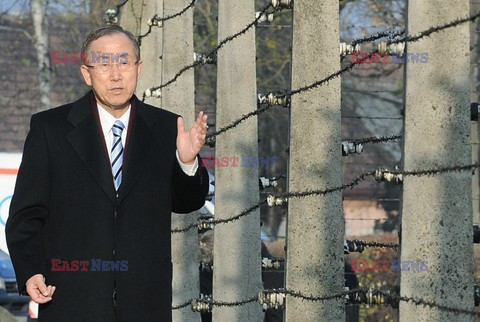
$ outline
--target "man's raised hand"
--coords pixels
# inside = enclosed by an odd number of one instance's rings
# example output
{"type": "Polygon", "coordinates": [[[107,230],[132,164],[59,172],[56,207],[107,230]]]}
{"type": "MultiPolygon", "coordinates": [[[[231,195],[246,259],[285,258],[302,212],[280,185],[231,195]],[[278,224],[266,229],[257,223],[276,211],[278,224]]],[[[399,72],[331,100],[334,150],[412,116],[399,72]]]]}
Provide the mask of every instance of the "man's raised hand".
{"type": "Polygon", "coordinates": [[[182,117],[177,118],[177,138],[176,143],[179,156],[181,162],[187,164],[193,164],[196,156],[204,145],[206,137],[207,129],[207,121],[208,117],[202,110],[198,115],[198,116],[193,127],[188,131],[185,130],[184,122],[182,117]]]}

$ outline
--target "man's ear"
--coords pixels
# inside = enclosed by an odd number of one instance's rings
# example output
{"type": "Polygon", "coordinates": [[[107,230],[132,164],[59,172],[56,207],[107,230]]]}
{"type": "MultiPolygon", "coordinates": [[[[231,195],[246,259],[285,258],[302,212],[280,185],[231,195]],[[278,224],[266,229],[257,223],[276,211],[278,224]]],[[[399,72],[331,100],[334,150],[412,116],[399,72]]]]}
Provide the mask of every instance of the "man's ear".
{"type": "Polygon", "coordinates": [[[92,86],[92,83],[90,74],[88,70],[88,67],[84,65],[81,65],[80,70],[84,79],[85,82],[87,86],[92,86]]]}
{"type": "Polygon", "coordinates": [[[141,73],[143,66],[143,61],[140,61],[137,66],[137,82],[140,78],[141,73]]]}

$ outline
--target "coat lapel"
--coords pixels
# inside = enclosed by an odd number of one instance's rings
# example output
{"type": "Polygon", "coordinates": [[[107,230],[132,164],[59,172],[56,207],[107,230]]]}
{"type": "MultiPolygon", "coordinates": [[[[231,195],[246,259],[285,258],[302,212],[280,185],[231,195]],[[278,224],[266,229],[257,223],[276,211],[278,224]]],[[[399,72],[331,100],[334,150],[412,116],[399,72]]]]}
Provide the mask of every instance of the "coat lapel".
{"type": "Polygon", "coordinates": [[[104,139],[101,135],[101,132],[91,108],[91,100],[94,100],[92,91],[79,100],[74,103],[68,117],[68,121],[76,127],[68,134],[67,139],[87,168],[92,176],[112,202],[116,204],[115,189],[113,183],[113,179],[108,157],[106,151],[104,139]]]}
{"type": "Polygon", "coordinates": [[[118,193],[118,202],[121,202],[129,193],[137,181],[139,176],[145,167],[146,162],[151,159],[150,155],[157,143],[156,136],[152,129],[156,121],[155,115],[149,113],[142,102],[141,102],[134,96],[132,100],[132,111],[131,118],[133,115],[132,125],[129,129],[129,137],[127,141],[126,153],[124,162],[123,177],[118,193]]]}

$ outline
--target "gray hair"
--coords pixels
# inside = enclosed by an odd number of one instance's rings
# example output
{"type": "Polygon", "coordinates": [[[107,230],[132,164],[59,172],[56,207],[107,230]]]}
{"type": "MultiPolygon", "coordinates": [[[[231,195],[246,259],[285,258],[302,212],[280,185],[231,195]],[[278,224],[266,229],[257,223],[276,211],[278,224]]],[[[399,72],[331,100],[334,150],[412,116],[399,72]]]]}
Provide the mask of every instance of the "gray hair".
{"type": "Polygon", "coordinates": [[[82,45],[81,52],[82,55],[88,55],[90,48],[91,43],[96,40],[103,36],[121,33],[127,36],[131,41],[135,49],[136,59],[138,61],[140,61],[140,47],[138,43],[137,38],[129,31],[124,29],[118,25],[113,24],[111,25],[107,25],[101,26],[94,30],[89,33],[82,45]]]}

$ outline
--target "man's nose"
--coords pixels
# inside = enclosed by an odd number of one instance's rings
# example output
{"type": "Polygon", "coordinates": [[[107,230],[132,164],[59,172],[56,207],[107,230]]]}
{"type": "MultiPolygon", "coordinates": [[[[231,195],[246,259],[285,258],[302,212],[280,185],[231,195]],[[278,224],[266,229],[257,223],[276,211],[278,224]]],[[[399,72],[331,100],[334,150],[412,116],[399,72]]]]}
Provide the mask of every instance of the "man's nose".
{"type": "Polygon", "coordinates": [[[116,64],[112,64],[111,71],[111,79],[113,80],[117,80],[121,78],[121,73],[118,65],[116,64]]]}

